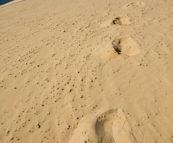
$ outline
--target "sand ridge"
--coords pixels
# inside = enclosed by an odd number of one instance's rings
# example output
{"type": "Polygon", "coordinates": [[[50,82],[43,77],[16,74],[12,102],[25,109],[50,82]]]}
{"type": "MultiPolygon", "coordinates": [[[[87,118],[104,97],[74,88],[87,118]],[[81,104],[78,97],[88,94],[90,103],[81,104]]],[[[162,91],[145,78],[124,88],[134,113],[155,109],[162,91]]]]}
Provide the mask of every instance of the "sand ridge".
{"type": "Polygon", "coordinates": [[[172,0],[162,1],[144,0],[140,1],[130,0],[104,0],[106,1],[97,0],[93,1],[89,0],[79,1],[81,0],[51,0],[47,1],[37,0],[27,0],[0,8],[0,105],[1,109],[0,114],[0,142],[5,143],[29,143],[33,142],[46,143],[120,143],[171,143],[173,140],[173,121],[172,108],[173,100],[172,96],[173,90],[173,69],[172,58],[173,52],[172,47],[173,27],[172,22],[173,4],[172,0]]]}

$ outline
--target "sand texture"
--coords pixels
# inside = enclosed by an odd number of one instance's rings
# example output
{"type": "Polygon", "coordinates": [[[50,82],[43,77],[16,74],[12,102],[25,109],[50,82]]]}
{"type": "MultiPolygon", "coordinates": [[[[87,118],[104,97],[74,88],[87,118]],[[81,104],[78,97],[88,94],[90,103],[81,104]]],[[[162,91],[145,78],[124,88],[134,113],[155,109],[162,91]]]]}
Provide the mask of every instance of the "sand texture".
{"type": "Polygon", "coordinates": [[[9,5],[0,7],[0,143],[173,143],[173,0],[59,0],[25,0],[9,5]]]}

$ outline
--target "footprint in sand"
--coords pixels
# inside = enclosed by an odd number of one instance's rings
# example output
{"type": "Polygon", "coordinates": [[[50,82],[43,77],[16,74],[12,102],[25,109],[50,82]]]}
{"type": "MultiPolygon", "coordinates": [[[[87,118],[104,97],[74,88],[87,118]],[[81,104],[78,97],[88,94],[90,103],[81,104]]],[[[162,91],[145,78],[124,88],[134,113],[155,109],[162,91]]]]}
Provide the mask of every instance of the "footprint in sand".
{"type": "Polygon", "coordinates": [[[112,41],[112,45],[114,49],[118,55],[122,54],[123,55],[132,56],[136,55],[140,52],[138,44],[130,37],[126,38],[114,39],[116,40],[112,41]]]}
{"type": "Polygon", "coordinates": [[[145,6],[145,3],[140,1],[136,1],[138,2],[133,2],[126,5],[122,6],[122,9],[127,9],[136,7],[140,7],[145,6]]]}
{"type": "Polygon", "coordinates": [[[74,131],[69,143],[77,143],[75,142],[82,143],[136,143],[137,141],[134,136],[132,131],[127,121],[126,117],[124,113],[121,109],[110,109],[106,111],[101,113],[89,115],[83,118],[74,131]]]}
{"type": "Polygon", "coordinates": [[[106,60],[111,60],[117,58],[123,58],[125,56],[134,56],[140,53],[140,49],[138,44],[137,43],[133,38],[129,37],[125,38],[117,38],[112,41],[108,42],[104,42],[97,46],[96,49],[98,49],[94,52],[93,53],[91,57],[98,57],[100,59],[104,60],[108,61],[106,60]]]}
{"type": "Polygon", "coordinates": [[[124,25],[126,26],[131,24],[130,18],[128,17],[117,17],[113,19],[111,19],[101,24],[100,27],[103,28],[109,27],[111,25],[121,25],[119,26],[124,25]]]}
{"type": "Polygon", "coordinates": [[[110,109],[112,110],[107,111],[104,113],[98,118],[97,119],[95,127],[97,136],[98,136],[98,143],[135,143],[136,141],[136,140],[132,134],[131,130],[129,126],[125,116],[122,110],[118,109],[120,110],[110,109]]]}
{"type": "Polygon", "coordinates": [[[112,20],[112,24],[115,25],[130,25],[131,24],[130,19],[129,17],[116,17],[116,18],[112,20]]]}

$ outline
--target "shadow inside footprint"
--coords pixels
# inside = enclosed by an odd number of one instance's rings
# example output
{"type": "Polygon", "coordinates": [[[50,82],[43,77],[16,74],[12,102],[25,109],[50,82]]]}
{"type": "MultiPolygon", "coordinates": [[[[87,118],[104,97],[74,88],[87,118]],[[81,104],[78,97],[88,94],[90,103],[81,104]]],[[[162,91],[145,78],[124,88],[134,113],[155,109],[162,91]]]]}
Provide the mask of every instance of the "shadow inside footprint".
{"type": "Polygon", "coordinates": [[[98,143],[102,143],[103,139],[105,135],[104,125],[102,120],[100,119],[102,118],[98,118],[96,122],[96,133],[98,137],[98,143]]]}
{"type": "Polygon", "coordinates": [[[120,40],[117,39],[112,42],[113,49],[114,47],[115,53],[116,51],[118,55],[120,55],[122,50],[121,43],[120,45],[120,40]]]}
{"type": "Polygon", "coordinates": [[[104,121],[100,118],[98,118],[96,122],[96,133],[98,137],[98,143],[115,143],[114,139],[113,138],[108,132],[105,132],[104,125],[104,121]]]}
{"type": "Polygon", "coordinates": [[[122,24],[120,17],[116,17],[112,22],[112,24],[117,25],[115,24],[120,25],[122,24]]]}
{"type": "Polygon", "coordinates": [[[115,143],[114,139],[111,135],[107,133],[107,135],[106,133],[103,139],[102,143],[115,143]]]}
{"type": "Polygon", "coordinates": [[[123,55],[132,56],[137,55],[140,51],[139,47],[135,40],[134,39],[130,37],[125,37],[127,38],[122,38],[113,40],[112,42],[112,46],[118,55],[122,54],[123,55]]]}
{"type": "Polygon", "coordinates": [[[107,113],[110,114],[115,110],[110,110],[106,112],[106,114],[101,114],[103,115],[98,118],[97,119],[95,127],[97,136],[98,136],[98,143],[115,143],[113,136],[111,135],[109,131],[105,131],[105,126],[110,126],[106,124],[108,123],[106,123],[109,117],[107,116],[106,118],[106,115],[107,113]]]}

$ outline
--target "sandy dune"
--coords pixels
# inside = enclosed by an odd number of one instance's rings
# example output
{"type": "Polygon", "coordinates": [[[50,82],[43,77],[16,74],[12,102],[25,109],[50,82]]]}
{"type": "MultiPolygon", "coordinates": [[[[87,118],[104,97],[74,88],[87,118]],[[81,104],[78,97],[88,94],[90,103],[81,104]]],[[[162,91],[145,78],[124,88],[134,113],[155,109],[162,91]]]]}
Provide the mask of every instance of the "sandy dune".
{"type": "Polygon", "coordinates": [[[0,143],[173,143],[173,71],[173,1],[171,0],[60,0],[25,0],[14,4],[0,7],[0,115],[0,143]]]}

